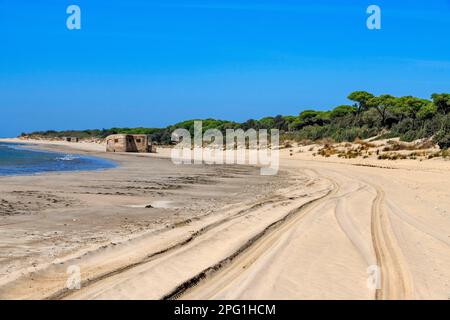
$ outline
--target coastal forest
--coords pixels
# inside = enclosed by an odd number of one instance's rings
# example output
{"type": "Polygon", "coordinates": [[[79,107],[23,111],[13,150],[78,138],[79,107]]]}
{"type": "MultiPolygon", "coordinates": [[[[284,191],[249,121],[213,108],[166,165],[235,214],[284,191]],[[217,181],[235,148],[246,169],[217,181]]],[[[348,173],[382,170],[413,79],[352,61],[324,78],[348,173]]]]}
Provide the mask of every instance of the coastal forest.
{"type": "Polygon", "coordinates": [[[121,128],[57,131],[52,130],[27,133],[21,133],[22,137],[58,138],[67,137],[76,137],[81,139],[104,138],[109,135],[121,133],[130,134],[148,134],[154,143],[161,144],[171,144],[171,133],[178,128],[183,128],[189,130],[193,133],[194,121],[203,120],[203,130],[218,129],[225,133],[226,129],[279,129],[283,140],[303,141],[307,140],[314,141],[325,139],[330,139],[337,142],[352,142],[356,139],[366,139],[370,138],[385,139],[398,137],[403,141],[413,141],[419,139],[430,139],[442,149],[450,148],[450,93],[432,94],[431,99],[424,99],[411,96],[396,97],[388,94],[377,96],[365,91],[355,91],[348,96],[350,104],[337,106],[328,111],[321,111],[312,109],[303,111],[297,115],[289,116],[278,115],[265,117],[259,120],[251,119],[241,123],[231,121],[210,119],[193,119],[174,124],[164,128],[121,128]]]}

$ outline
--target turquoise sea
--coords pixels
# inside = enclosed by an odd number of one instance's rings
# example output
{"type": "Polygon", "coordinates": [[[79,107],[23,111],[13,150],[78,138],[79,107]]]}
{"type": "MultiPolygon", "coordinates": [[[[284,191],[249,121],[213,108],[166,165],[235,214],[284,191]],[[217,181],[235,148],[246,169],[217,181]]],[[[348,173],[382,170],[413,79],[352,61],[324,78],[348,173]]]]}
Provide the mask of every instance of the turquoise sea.
{"type": "Polygon", "coordinates": [[[20,144],[14,143],[6,143],[0,142],[0,176],[19,175],[28,175],[48,172],[67,171],[96,170],[107,169],[117,167],[114,162],[95,157],[44,151],[27,148],[20,144]]]}

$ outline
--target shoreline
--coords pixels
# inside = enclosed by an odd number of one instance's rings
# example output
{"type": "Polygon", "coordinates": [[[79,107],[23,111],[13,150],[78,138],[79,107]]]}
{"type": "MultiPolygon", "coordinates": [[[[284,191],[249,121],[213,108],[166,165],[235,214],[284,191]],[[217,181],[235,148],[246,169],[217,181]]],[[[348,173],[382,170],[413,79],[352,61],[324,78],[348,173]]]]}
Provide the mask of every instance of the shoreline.
{"type": "Polygon", "coordinates": [[[86,167],[81,166],[77,168],[68,168],[42,169],[42,171],[24,172],[20,172],[8,174],[0,174],[0,177],[22,176],[35,175],[40,175],[49,173],[68,172],[98,171],[114,169],[120,165],[118,163],[108,158],[98,154],[93,155],[93,154],[84,153],[80,150],[76,151],[63,146],[56,148],[52,146],[44,144],[40,144],[19,142],[9,140],[5,141],[0,139],[0,143],[14,144],[18,145],[18,149],[25,150],[32,152],[48,154],[52,154],[63,157],[70,155],[78,156],[82,159],[94,162],[98,168],[93,168],[91,164],[85,164],[86,167]]]}
{"type": "Polygon", "coordinates": [[[139,153],[117,152],[116,153],[106,152],[106,145],[90,142],[75,142],[77,143],[62,141],[36,140],[27,140],[16,138],[0,138],[0,142],[13,143],[20,143],[32,147],[37,150],[40,150],[82,155],[93,156],[108,160],[112,160],[119,164],[125,161],[124,158],[131,157],[157,159],[170,159],[171,155],[168,151],[171,148],[159,147],[157,153],[139,153]]]}

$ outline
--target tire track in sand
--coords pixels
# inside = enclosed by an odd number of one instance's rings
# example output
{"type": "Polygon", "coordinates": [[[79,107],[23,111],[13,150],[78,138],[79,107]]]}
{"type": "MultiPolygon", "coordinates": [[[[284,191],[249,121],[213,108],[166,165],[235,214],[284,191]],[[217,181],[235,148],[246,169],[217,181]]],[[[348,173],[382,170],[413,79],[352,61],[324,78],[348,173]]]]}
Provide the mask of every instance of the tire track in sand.
{"type": "Polygon", "coordinates": [[[413,298],[414,294],[412,280],[403,257],[400,247],[399,247],[390,222],[388,214],[384,209],[385,193],[381,188],[374,185],[370,185],[376,190],[376,196],[373,203],[372,208],[371,229],[373,245],[377,260],[377,264],[381,269],[381,288],[376,291],[375,298],[378,300],[408,300],[413,298]]]}
{"type": "Polygon", "coordinates": [[[192,278],[186,281],[169,293],[164,296],[162,300],[174,300],[182,298],[184,295],[189,294],[194,290],[199,290],[202,285],[208,285],[210,281],[220,282],[224,281],[228,282],[237,277],[240,273],[242,269],[246,269],[251,265],[263,254],[289,229],[296,225],[302,218],[316,207],[333,198],[340,191],[340,186],[332,180],[327,178],[333,187],[328,193],[321,197],[306,203],[297,209],[290,212],[283,218],[270,225],[261,232],[248,241],[238,250],[232,255],[226,258],[214,265],[204,270],[192,278]]]}
{"type": "MultiPolygon", "coordinates": [[[[287,201],[291,201],[303,198],[306,194],[302,193],[298,194],[292,192],[297,189],[292,187],[287,189],[285,192],[279,193],[265,199],[254,202],[251,206],[239,210],[238,212],[207,225],[198,230],[193,233],[186,239],[160,251],[150,254],[143,259],[133,263],[126,264],[122,267],[89,278],[82,283],[82,290],[86,290],[90,287],[110,278],[128,271],[132,269],[160,258],[167,254],[183,248],[188,244],[193,242],[201,236],[213,231],[216,228],[226,223],[244,216],[249,213],[257,210],[266,206],[283,206],[287,201]]],[[[67,289],[63,289],[45,297],[49,300],[57,300],[69,298],[73,292],[67,289]]],[[[317,192],[321,194],[320,190],[307,194],[311,195],[317,192]]],[[[318,199],[314,199],[309,202],[315,202],[318,199]]],[[[309,203],[308,201],[305,205],[309,203]]]]}

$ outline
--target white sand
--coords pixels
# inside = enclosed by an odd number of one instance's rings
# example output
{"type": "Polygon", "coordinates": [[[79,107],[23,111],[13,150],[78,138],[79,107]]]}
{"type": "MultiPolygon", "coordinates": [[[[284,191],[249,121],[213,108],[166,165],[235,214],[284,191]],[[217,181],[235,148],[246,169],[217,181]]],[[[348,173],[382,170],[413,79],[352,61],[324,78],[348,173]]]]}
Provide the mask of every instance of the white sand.
{"type": "Polygon", "coordinates": [[[413,160],[381,161],[373,159],[360,159],[350,160],[313,157],[311,153],[282,150],[282,170],[289,172],[289,186],[278,186],[262,197],[243,200],[222,206],[213,214],[178,225],[162,232],[146,235],[106,249],[93,251],[79,259],[65,260],[63,264],[53,264],[44,269],[0,286],[0,297],[12,299],[25,298],[110,299],[159,299],[178,292],[181,299],[448,299],[450,292],[450,162],[439,159],[419,162],[413,160]],[[65,290],[66,268],[74,264],[81,267],[83,286],[81,290],[65,290]],[[367,287],[370,266],[379,266],[382,274],[380,290],[367,287]],[[176,288],[193,280],[197,285],[176,291],[176,288]],[[195,281],[204,270],[207,276],[195,281]]]}

